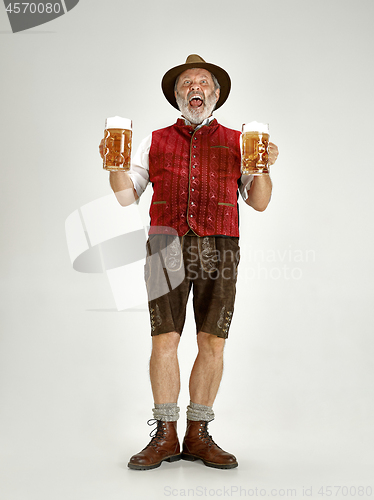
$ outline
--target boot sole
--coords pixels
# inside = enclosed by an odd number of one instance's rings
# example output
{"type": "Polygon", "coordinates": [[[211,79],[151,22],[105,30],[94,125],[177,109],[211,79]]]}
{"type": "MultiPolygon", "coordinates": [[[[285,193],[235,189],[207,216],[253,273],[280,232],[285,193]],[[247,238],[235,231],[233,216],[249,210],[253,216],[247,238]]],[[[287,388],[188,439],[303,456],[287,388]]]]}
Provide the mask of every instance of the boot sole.
{"type": "Polygon", "coordinates": [[[238,463],[236,462],[232,464],[219,464],[211,462],[209,462],[198,456],[182,453],[180,457],[184,460],[191,461],[201,460],[203,462],[205,466],[220,469],[230,469],[238,467],[238,463]]]}
{"type": "Polygon", "coordinates": [[[165,458],[159,462],[155,464],[147,465],[143,465],[133,464],[129,462],[128,465],[129,468],[135,470],[149,470],[157,468],[161,466],[162,462],[166,461],[169,462],[173,462],[181,460],[181,454],[177,454],[179,455],[175,455],[165,458]]]}

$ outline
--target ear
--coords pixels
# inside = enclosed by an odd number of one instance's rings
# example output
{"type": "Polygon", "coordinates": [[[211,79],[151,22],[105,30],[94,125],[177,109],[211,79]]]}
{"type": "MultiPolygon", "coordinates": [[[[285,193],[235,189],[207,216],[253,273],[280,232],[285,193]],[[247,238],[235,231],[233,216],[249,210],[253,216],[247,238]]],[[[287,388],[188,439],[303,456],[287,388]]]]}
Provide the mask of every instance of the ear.
{"type": "Polygon", "coordinates": [[[216,89],[215,93],[216,97],[216,102],[218,102],[220,94],[220,89],[216,89]]]}

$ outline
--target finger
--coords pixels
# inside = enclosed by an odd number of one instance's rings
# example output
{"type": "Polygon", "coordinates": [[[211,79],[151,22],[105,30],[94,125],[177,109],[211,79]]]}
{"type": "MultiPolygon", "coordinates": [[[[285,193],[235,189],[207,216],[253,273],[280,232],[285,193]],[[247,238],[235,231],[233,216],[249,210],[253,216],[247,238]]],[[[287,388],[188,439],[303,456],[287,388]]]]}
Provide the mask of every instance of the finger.
{"type": "Polygon", "coordinates": [[[99,153],[102,158],[104,157],[103,154],[103,148],[104,150],[103,145],[104,141],[103,140],[100,142],[99,149],[99,153]]]}
{"type": "Polygon", "coordinates": [[[279,151],[277,146],[275,144],[271,143],[269,143],[268,154],[269,152],[269,162],[271,162],[271,164],[275,163],[279,155],[279,151]]]}

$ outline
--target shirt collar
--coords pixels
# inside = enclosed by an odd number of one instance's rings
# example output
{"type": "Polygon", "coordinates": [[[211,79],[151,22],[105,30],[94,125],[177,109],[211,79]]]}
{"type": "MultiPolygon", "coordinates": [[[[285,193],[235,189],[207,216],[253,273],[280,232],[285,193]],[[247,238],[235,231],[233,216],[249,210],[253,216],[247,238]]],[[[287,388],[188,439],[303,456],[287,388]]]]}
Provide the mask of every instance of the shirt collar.
{"type": "MultiPolygon", "coordinates": [[[[207,118],[200,124],[196,126],[195,130],[197,130],[203,126],[207,125],[211,124],[210,123],[214,118],[214,116],[212,115],[207,118]]],[[[192,123],[184,117],[182,116],[183,121],[184,119],[185,125],[192,125],[192,123]]]]}

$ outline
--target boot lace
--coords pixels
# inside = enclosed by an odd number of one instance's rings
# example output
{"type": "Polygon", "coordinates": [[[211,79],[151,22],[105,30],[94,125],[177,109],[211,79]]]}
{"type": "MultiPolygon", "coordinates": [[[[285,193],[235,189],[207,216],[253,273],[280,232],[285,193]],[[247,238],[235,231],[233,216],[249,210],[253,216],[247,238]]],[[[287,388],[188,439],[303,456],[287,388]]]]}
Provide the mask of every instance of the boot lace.
{"type": "Polygon", "coordinates": [[[207,445],[210,447],[213,445],[218,446],[214,441],[212,437],[208,432],[208,431],[207,427],[209,422],[207,421],[201,421],[200,425],[199,434],[200,439],[207,445]]]}
{"type": "Polygon", "coordinates": [[[152,446],[156,449],[161,439],[163,439],[166,433],[165,432],[165,422],[155,419],[150,419],[146,422],[150,426],[157,424],[157,425],[149,434],[152,439],[151,440],[147,446],[152,446]]]}

